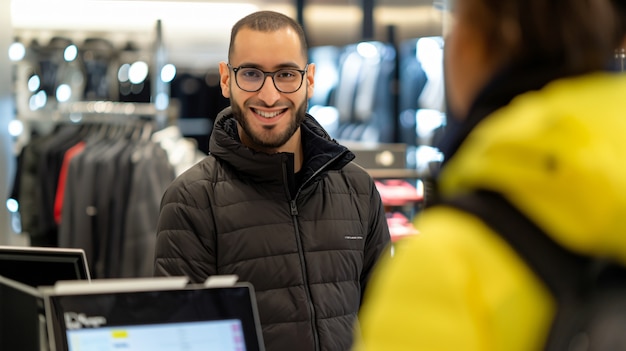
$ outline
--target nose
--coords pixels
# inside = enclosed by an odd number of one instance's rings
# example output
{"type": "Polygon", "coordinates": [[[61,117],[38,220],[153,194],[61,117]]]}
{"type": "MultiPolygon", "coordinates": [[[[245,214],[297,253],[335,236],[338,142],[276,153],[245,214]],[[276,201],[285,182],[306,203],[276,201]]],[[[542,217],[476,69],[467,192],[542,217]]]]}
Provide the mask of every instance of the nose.
{"type": "Polygon", "coordinates": [[[262,87],[258,93],[258,97],[263,101],[269,106],[274,105],[280,98],[280,92],[276,88],[274,84],[272,76],[266,76],[265,81],[262,87]]]}

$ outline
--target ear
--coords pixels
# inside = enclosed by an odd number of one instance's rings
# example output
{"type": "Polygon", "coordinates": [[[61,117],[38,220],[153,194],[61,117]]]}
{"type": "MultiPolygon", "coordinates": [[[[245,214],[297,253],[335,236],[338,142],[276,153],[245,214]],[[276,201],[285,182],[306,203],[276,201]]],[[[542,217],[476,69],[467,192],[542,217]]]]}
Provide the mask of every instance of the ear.
{"type": "Polygon", "coordinates": [[[230,98],[230,93],[231,95],[230,88],[230,70],[227,64],[227,63],[223,61],[219,63],[220,82],[220,86],[222,91],[222,95],[226,98],[230,98]]]}
{"type": "Polygon", "coordinates": [[[306,74],[307,94],[307,99],[309,99],[313,96],[314,92],[314,84],[315,68],[315,64],[311,62],[308,66],[306,74]]]}

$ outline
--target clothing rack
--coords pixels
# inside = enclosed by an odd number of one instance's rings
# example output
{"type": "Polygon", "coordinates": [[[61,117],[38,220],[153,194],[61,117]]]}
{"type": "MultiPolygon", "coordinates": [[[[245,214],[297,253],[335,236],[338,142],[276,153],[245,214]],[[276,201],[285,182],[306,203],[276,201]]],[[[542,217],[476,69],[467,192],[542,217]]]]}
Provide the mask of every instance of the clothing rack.
{"type": "Polygon", "coordinates": [[[36,121],[36,122],[45,121],[59,122],[68,121],[76,123],[86,120],[93,122],[110,122],[114,123],[119,122],[123,122],[131,119],[154,120],[160,130],[161,129],[176,122],[178,118],[178,108],[175,104],[171,104],[166,110],[159,110],[153,103],[120,102],[110,101],[82,101],[65,104],[59,104],[55,107],[48,109],[27,114],[20,116],[21,119],[29,122],[36,121]]]}
{"type": "Polygon", "coordinates": [[[35,111],[21,112],[18,116],[18,120],[23,121],[24,131],[15,142],[15,154],[19,153],[22,147],[30,142],[31,131],[35,130],[45,135],[61,123],[69,123],[80,124],[84,123],[115,124],[134,122],[154,122],[152,131],[158,131],[177,124],[180,112],[178,104],[174,101],[164,110],[160,110],[152,103],[123,102],[109,101],[81,101],[59,104],[35,111]]]}
{"type": "Polygon", "coordinates": [[[130,104],[72,105],[72,110],[61,110],[40,122],[54,127],[48,132],[33,134],[19,154],[13,197],[19,201],[22,228],[29,236],[32,246],[52,246],[82,248],[86,252],[92,276],[99,278],[111,278],[149,276],[152,270],[152,248],[160,198],[166,187],[175,177],[175,166],[170,162],[167,152],[154,139],[154,122],[148,106],[142,111],[126,109],[130,104]],[[68,117],[81,116],[80,122],[68,117]]]}

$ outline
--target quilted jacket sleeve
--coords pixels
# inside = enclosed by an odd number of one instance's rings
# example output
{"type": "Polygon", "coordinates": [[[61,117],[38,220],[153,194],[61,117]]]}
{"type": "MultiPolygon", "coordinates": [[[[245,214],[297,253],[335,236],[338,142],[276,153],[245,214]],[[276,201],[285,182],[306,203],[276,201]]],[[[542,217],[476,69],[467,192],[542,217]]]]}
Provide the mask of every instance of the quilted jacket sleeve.
{"type": "Polygon", "coordinates": [[[157,227],[157,238],[155,251],[154,276],[187,276],[192,283],[202,283],[211,275],[216,274],[216,249],[213,217],[207,189],[208,181],[202,179],[202,171],[200,167],[194,167],[174,181],[165,192],[161,202],[160,211],[157,227]]]}

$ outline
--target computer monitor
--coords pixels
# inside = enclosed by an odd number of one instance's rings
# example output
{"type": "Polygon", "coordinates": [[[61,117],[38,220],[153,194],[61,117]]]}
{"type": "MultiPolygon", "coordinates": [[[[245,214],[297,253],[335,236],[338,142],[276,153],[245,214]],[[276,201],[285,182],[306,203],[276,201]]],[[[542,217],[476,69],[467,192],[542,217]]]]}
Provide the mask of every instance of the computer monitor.
{"type": "Polygon", "coordinates": [[[59,248],[37,247],[7,246],[0,246],[0,275],[33,287],[53,285],[60,280],[90,280],[90,274],[84,250],[76,248],[59,248]]]}
{"type": "Polygon", "coordinates": [[[117,290],[105,287],[97,291],[98,280],[93,280],[87,290],[57,289],[53,291],[49,289],[44,293],[48,330],[51,351],[145,350],[157,351],[186,350],[258,351],[264,350],[253,287],[247,283],[237,283],[233,286],[207,287],[203,285],[174,288],[147,288],[146,278],[129,281],[136,289],[117,290]]]}
{"type": "Polygon", "coordinates": [[[46,326],[43,297],[38,290],[28,285],[0,276],[0,350],[40,351],[47,350],[46,326]]]}

